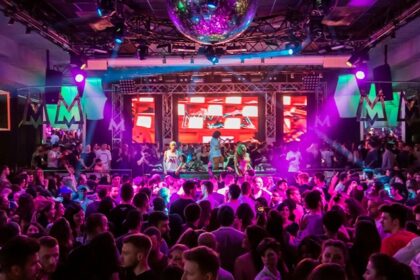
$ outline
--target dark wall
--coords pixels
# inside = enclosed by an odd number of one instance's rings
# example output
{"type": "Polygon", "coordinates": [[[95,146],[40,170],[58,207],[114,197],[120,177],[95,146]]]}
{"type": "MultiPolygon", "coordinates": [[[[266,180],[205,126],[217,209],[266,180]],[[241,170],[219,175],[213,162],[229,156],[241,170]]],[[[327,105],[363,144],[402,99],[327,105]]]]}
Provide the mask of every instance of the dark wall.
{"type": "Polygon", "coordinates": [[[6,164],[13,168],[20,166],[30,166],[31,157],[37,145],[41,143],[42,137],[41,126],[37,128],[31,125],[24,125],[19,128],[19,124],[22,120],[25,106],[25,99],[17,97],[17,94],[12,92],[10,101],[11,117],[11,131],[0,131],[0,164],[6,164]]]}

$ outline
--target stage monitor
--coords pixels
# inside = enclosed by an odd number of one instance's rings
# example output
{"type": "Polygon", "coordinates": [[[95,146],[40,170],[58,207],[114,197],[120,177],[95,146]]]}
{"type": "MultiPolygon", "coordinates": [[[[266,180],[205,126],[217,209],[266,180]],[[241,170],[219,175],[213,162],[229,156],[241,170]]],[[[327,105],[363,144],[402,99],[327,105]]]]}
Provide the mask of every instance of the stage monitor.
{"type": "Polygon", "coordinates": [[[211,96],[209,97],[199,96],[179,98],[177,106],[178,120],[178,139],[180,143],[205,143],[209,141],[214,131],[219,130],[224,137],[234,142],[245,141],[255,138],[258,128],[259,109],[258,96],[239,96],[232,95],[228,96],[211,96]]]}
{"type": "Polygon", "coordinates": [[[287,143],[297,141],[297,142],[301,141],[301,136],[307,132],[307,96],[289,96],[285,95],[283,98],[283,141],[287,143]]]}
{"type": "Polygon", "coordinates": [[[131,103],[132,107],[132,118],[133,123],[132,136],[132,143],[155,143],[155,101],[154,97],[136,97],[138,98],[133,98],[131,103]]]}

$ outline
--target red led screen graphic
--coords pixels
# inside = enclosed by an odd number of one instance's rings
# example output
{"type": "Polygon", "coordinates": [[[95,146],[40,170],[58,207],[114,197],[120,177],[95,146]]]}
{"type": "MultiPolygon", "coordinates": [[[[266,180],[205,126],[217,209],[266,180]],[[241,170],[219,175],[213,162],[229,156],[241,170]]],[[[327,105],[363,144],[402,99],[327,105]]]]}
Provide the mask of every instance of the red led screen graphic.
{"type": "Polygon", "coordinates": [[[307,96],[283,96],[283,109],[284,107],[283,116],[283,138],[284,142],[301,141],[301,136],[307,132],[307,96]]]}
{"type": "Polygon", "coordinates": [[[155,102],[153,97],[140,97],[132,99],[132,112],[133,120],[132,139],[133,143],[155,143],[155,102]]]}

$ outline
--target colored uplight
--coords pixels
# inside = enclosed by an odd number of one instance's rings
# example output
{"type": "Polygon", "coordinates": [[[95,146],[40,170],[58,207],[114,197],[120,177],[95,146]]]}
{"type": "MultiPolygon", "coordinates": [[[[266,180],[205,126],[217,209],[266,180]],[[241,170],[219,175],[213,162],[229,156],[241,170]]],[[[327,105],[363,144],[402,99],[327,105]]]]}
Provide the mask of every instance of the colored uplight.
{"type": "Polygon", "coordinates": [[[97,8],[97,13],[99,17],[102,17],[103,15],[101,8],[97,8]]]}
{"type": "Polygon", "coordinates": [[[293,55],[294,51],[293,49],[289,49],[288,52],[289,55],[293,55]]]}
{"type": "Polygon", "coordinates": [[[122,44],[123,41],[122,38],[118,37],[116,38],[115,39],[115,43],[120,44],[122,44]]]}
{"type": "Polygon", "coordinates": [[[346,64],[348,67],[353,67],[353,64],[349,61],[347,61],[346,64]]]}
{"type": "Polygon", "coordinates": [[[77,75],[76,73],[75,80],[78,84],[79,83],[83,82],[85,78],[83,74],[79,73],[77,75]]]}
{"type": "Polygon", "coordinates": [[[356,72],[356,78],[360,80],[364,79],[366,75],[365,74],[363,71],[359,70],[356,72]]]}

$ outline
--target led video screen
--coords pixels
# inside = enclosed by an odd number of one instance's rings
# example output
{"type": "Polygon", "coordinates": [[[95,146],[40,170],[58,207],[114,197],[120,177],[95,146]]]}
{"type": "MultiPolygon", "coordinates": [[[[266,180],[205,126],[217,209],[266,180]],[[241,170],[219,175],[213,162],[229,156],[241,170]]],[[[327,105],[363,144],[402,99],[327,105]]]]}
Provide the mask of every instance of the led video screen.
{"type": "Polygon", "coordinates": [[[178,114],[178,122],[179,142],[184,143],[205,143],[209,142],[214,131],[219,130],[222,134],[221,138],[236,142],[241,141],[246,141],[255,137],[258,130],[258,119],[259,115],[258,108],[258,97],[224,96],[207,97],[196,96],[192,97],[179,98],[177,106],[178,114]]]}
{"type": "Polygon", "coordinates": [[[301,141],[301,136],[307,132],[307,96],[283,96],[283,142],[301,141]]]}
{"type": "Polygon", "coordinates": [[[131,103],[132,107],[133,124],[132,135],[132,139],[133,143],[155,143],[155,102],[154,97],[139,97],[137,98],[133,98],[131,103]]]}

